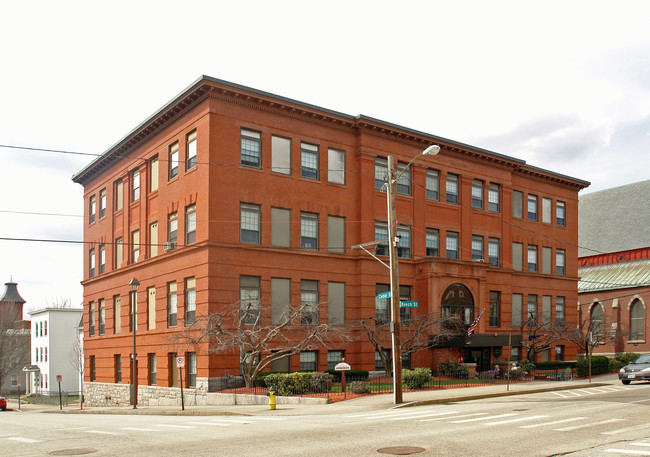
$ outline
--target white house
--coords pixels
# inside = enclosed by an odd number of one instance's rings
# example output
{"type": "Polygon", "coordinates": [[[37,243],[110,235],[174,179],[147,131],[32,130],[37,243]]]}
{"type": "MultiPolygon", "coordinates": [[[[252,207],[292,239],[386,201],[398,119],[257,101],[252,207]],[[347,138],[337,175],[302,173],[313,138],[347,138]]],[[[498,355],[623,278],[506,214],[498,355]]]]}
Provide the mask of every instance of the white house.
{"type": "Polygon", "coordinates": [[[61,376],[61,390],[69,392],[81,391],[79,370],[76,361],[83,361],[81,347],[78,330],[79,322],[83,313],[83,309],[65,308],[45,308],[30,313],[31,319],[31,357],[32,365],[38,367],[39,371],[30,372],[29,393],[51,393],[58,392],[57,376],[61,376]]]}

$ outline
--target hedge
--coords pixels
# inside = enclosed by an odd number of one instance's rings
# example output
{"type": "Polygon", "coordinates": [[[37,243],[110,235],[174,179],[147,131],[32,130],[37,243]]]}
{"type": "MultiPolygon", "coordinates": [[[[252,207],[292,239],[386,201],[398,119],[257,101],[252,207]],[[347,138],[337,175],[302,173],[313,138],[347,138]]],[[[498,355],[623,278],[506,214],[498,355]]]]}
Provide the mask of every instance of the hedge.
{"type": "MultiPolygon", "coordinates": [[[[352,380],[367,381],[369,377],[369,372],[366,370],[356,369],[346,370],[346,380],[352,380]]],[[[333,369],[329,369],[325,372],[333,375],[333,382],[341,382],[341,371],[337,371],[333,369]]]]}
{"type": "MultiPolygon", "coordinates": [[[[609,359],[604,356],[591,356],[591,374],[593,375],[604,374],[609,373],[609,359]]],[[[580,360],[576,362],[577,377],[585,377],[589,376],[589,358],[580,360]]]]}

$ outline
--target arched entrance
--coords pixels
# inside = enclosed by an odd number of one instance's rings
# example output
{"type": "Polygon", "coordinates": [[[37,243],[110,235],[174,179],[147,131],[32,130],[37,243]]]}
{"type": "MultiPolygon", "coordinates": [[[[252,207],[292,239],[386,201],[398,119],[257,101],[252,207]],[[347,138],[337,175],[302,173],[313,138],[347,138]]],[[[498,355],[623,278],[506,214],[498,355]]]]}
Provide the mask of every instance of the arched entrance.
{"type": "Polygon", "coordinates": [[[460,318],[465,326],[469,326],[472,322],[474,318],[474,299],[469,289],[461,283],[456,283],[449,286],[445,291],[442,297],[441,304],[442,312],[444,316],[450,316],[454,315],[460,317],[460,318]]]}

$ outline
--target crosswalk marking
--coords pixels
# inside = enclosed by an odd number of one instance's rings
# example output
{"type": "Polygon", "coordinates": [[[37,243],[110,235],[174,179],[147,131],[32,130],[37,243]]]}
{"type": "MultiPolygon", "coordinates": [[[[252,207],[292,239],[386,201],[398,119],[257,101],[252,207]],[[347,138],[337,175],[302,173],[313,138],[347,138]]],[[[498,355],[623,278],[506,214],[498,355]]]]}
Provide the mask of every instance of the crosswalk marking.
{"type": "Polygon", "coordinates": [[[120,435],[120,433],[116,432],[105,431],[101,430],[87,430],[88,433],[100,434],[109,435],[120,435]]]}
{"type": "Polygon", "coordinates": [[[640,456],[638,455],[650,456],[650,451],[633,450],[619,449],[605,449],[604,452],[633,455],[640,456]]]}
{"type": "Polygon", "coordinates": [[[42,441],[40,440],[33,439],[21,437],[9,437],[5,439],[7,439],[24,443],[37,443],[42,441]]]}
{"type": "Polygon", "coordinates": [[[119,429],[123,430],[134,431],[153,432],[158,431],[162,431],[158,429],[141,428],[137,427],[122,427],[119,429]]]}
{"type": "Polygon", "coordinates": [[[179,428],[186,429],[192,429],[197,427],[183,425],[165,424],[156,424],[156,426],[161,427],[179,428]]]}
{"type": "Polygon", "coordinates": [[[588,395],[594,395],[597,393],[584,389],[578,389],[579,392],[582,392],[588,395]]]}
{"type": "Polygon", "coordinates": [[[490,413],[473,413],[471,414],[465,414],[448,417],[443,417],[428,419],[419,419],[420,422],[436,421],[454,419],[467,417],[480,416],[488,415],[490,413]]]}
{"type": "Polygon", "coordinates": [[[441,416],[453,414],[456,412],[438,412],[436,413],[425,413],[419,414],[415,413],[415,415],[398,417],[392,418],[389,420],[394,421],[403,420],[416,419],[424,417],[441,416]]]}
{"type": "Polygon", "coordinates": [[[495,419],[505,417],[515,416],[518,414],[514,413],[505,413],[507,414],[502,414],[494,416],[486,417],[474,418],[470,419],[466,419],[455,421],[450,421],[453,423],[462,423],[473,422],[477,421],[495,419]]]}
{"type": "Polygon", "coordinates": [[[580,425],[572,426],[556,429],[553,430],[557,431],[570,431],[588,427],[594,426],[611,423],[624,420],[625,419],[619,419],[616,418],[612,419],[596,422],[585,424],[580,425]]]}
{"type": "Polygon", "coordinates": [[[601,432],[600,434],[607,435],[613,435],[641,429],[644,429],[650,427],[650,423],[646,423],[640,425],[632,426],[620,429],[613,430],[601,432]]]}
{"type": "Polygon", "coordinates": [[[524,421],[531,420],[548,417],[547,415],[537,415],[535,416],[531,416],[513,419],[504,420],[502,421],[490,422],[485,425],[499,425],[509,423],[519,422],[524,421]]]}
{"type": "Polygon", "coordinates": [[[637,446],[641,446],[650,447],[650,443],[648,442],[633,442],[635,443],[630,443],[630,445],[637,446]]]}
{"type": "Polygon", "coordinates": [[[553,425],[579,420],[583,420],[587,418],[585,417],[572,417],[574,418],[570,418],[548,422],[536,424],[533,424],[521,426],[518,428],[533,428],[551,425],[553,425]]]}
{"type": "Polygon", "coordinates": [[[228,426],[231,424],[221,423],[211,422],[207,422],[191,421],[193,422],[188,422],[189,424],[200,425],[219,426],[228,426]]]}

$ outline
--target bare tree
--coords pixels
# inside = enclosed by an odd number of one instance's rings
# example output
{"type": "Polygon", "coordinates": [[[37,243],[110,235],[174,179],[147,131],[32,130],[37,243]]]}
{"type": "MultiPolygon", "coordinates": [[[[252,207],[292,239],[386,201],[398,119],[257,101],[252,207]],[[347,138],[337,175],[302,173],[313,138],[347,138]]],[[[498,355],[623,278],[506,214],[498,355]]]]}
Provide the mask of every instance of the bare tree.
{"type": "MultiPolygon", "coordinates": [[[[422,350],[443,344],[457,335],[463,332],[461,318],[456,315],[444,316],[440,313],[428,313],[403,321],[401,328],[401,351],[403,356],[409,356],[422,350]]],[[[359,321],[363,331],[362,337],[367,338],[374,347],[382,362],[387,376],[392,376],[392,361],[388,349],[392,347],[391,335],[388,323],[383,319],[378,319],[374,317],[359,321]]]]}
{"type": "Polygon", "coordinates": [[[0,394],[3,384],[9,376],[14,375],[22,374],[22,367],[30,363],[30,332],[28,324],[22,320],[22,316],[18,316],[15,309],[9,306],[0,307],[0,394]]]}
{"type": "Polygon", "coordinates": [[[240,366],[240,373],[247,387],[251,387],[257,375],[275,361],[318,347],[327,347],[329,343],[349,340],[346,325],[323,323],[319,317],[319,306],[312,303],[303,303],[298,306],[285,305],[280,312],[273,312],[272,306],[262,306],[258,300],[243,300],[228,306],[223,312],[217,312],[198,318],[195,323],[179,336],[179,342],[192,345],[207,341],[212,352],[219,353],[239,352],[240,366]]]}
{"type": "Polygon", "coordinates": [[[522,336],[522,346],[525,351],[525,359],[535,362],[537,354],[552,348],[554,344],[562,340],[571,341],[570,337],[574,334],[574,330],[571,326],[564,322],[553,322],[536,315],[529,315],[528,319],[522,323],[520,329],[522,336]]]}
{"type": "Polygon", "coordinates": [[[80,334],[77,335],[77,340],[73,346],[69,354],[69,361],[73,368],[79,373],[80,379],[80,409],[83,409],[84,395],[84,389],[83,391],[84,383],[84,374],[85,370],[84,355],[82,338],[80,334]]]}
{"type": "Polygon", "coordinates": [[[595,348],[599,345],[611,342],[615,342],[626,335],[618,326],[612,325],[609,332],[605,331],[609,322],[604,318],[590,318],[580,321],[576,327],[572,328],[572,331],[567,334],[567,339],[578,346],[578,350],[585,354],[586,359],[591,357],[595,348]]]}

